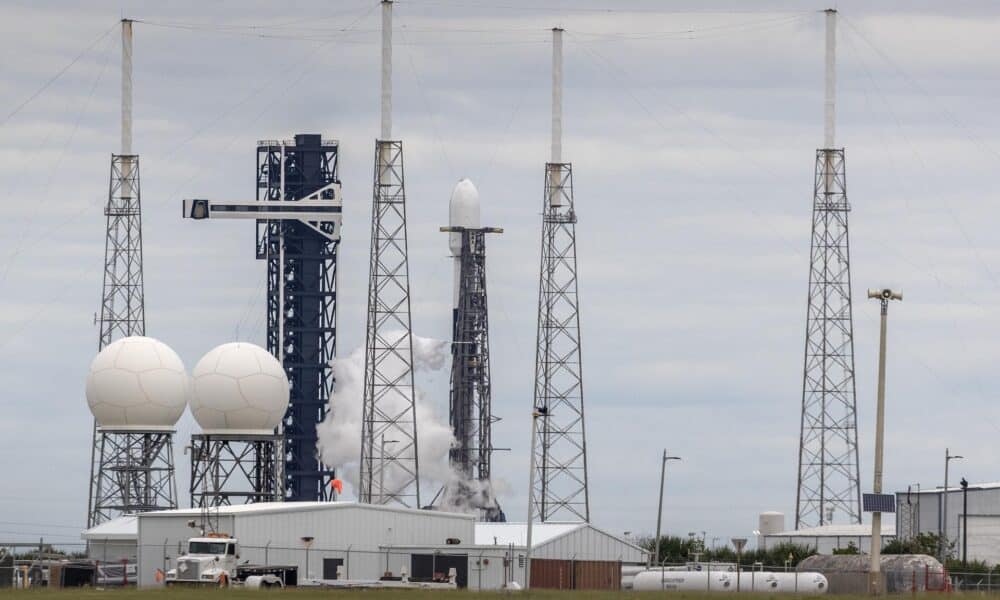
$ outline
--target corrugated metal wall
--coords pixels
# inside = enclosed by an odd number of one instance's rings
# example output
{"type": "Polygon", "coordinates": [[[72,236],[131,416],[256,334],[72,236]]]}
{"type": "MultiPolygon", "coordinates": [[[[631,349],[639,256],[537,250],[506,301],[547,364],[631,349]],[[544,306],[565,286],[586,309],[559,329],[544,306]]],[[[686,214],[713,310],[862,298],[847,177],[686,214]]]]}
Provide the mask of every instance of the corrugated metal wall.
{"type": "Polygon", "coordinates": [[[542,559],[532,559],[531,568],[531,588],[537,588],[571,590],[620,590],[621,578],[621,563],[616,561],[585,561],[542,559]]]}

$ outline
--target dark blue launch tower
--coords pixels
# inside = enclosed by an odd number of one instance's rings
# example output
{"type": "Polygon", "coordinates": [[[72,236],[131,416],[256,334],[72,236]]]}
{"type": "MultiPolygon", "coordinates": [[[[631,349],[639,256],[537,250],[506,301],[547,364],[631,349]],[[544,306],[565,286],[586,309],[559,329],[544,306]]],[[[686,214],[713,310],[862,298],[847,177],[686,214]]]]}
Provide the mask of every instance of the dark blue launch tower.
{"type": "MultiPolygon", "coordinates": [[[[336,353],[336,267],[340,233],[331,222],[309,222],[295,219],[265,220],[257,220],[257,259],[267,260],[267,349],[282,362],[290,383],[290,403],[284,420],[286,499],[290,501],[333,500],[330,484],[335,472],[322,463],[317,452],[317,425],[325,418],[334,385],[334,379],[330,363],[336,353]]],[[[339,191],[337,141],[323,140],[319,134],[297,134],[293,141],[260,141],[257,150],[257,201],[333,200],[339,191]]]]}

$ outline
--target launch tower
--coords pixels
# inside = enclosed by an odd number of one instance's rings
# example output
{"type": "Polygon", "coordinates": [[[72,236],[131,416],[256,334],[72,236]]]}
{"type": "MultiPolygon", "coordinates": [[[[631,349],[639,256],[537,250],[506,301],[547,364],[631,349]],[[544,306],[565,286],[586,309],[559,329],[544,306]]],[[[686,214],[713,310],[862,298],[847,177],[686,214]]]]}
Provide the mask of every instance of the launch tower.
{"type": "MultiPolygon", "coordinates": [[[[267,262],[267,349],[279,362],[288,379],[289,395],[286,412],[276,434],[284,440],[285,499],[292,501],[323,501],[335,498],[330,485],[336,473],[321,462],[317,450],[317,426],[325,418],[335,382],[330,361],[336,356],[337,264],[342,212],[341,185],[338,174],[338,141],[324,139],[318,134],[297,134],[293,140],[257,142],[256,200],[227,202],[204,199],[184,199],[183,216],[197,220],[214,218],[255,220],[257,230],[256,257],[267,262]]],[[[255,491],[261,497],[273,497],[277,487],[269,483],[275,470],[269,465],[274,451],[265,444],[251,445],[252,456],[259,458],[268,475],[260,480],[268,483],[255,491]]],[[[264,442],[259,437],[249,437],[246,442],[264,442]]],[[[193,465],[195,475],[207,466],[193,465]]],[[[214,456],[210,451],[198,457],[214,456]]]]}

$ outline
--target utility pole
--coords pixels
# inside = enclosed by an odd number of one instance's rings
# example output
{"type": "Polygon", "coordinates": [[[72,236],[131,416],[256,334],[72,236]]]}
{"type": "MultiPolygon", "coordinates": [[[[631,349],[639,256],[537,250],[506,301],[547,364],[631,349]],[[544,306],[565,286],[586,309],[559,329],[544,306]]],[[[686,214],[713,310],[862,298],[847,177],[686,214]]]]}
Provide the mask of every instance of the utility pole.
{"type": "Polygon", "coordinates": [[[963,569],[967,564],[967,531],[968,527],[967,516],[967,502],[968,482],[964,476],[960,482],[963,493],[963,524],[962,557],[963,569]]]}
{"type": "Polygon", "coordinates": [[[947,542],[948,500],[949,465],[951,460],[962,459],[965,457],[959,455],[950,455],[950,449],[946,448],[944,483],[941,518],[940,522],[939,549],[939,559],[942,564],[946,562],[947,542]]]}
{"type": "MultiPolygon", "coordinates": [[[[881,308],[878,374],[876,431],[874,477],[873,493],[882,494],[884,443],[884,417],[885,395],[886,353],[887,315],[889,300],[902,300],[903,294],[887,288],[882,290],[868,289],[868,299],[879,299],[881,308]]],[[[881,511],[874,511],[872,518],[871,548],[870,553],[869,589],[875,595],[881,595],[880,557],[881,549],[881,511]]]]}
{"type": "Polygon", "coordinates": [[[662,457],[658,509],[656,536],[654,539],[654,548],[649,557],[648,566],[652,567],[653,557],[655,553],[657,564],[660,564],[659,555],[661,533],[662,513],[666,464],[670,460],[681,460],[681,457],[672,456],[668,456],[666,450],[664,449],[662,457]]]}
{"type": "Polygon", "coordinates": [[[538,426],[538,419],[548,417],[548,409],[544,407],[535,407],[532,413],[531,442],[531,449],[529,463],[528,511],[527,515],[526,538],[526,554],[524,590],[530,589],[532,542],[532,529],[534,517],[534,510],[536,501],[535,496],[536,454],[538,426]]]}

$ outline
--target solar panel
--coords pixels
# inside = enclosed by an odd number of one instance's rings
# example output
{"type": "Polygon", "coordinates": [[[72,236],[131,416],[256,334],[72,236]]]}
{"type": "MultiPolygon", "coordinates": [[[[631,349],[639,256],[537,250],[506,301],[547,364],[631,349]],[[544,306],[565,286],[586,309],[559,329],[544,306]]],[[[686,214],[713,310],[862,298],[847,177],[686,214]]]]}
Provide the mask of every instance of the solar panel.
{"type": "Polygon", "coordinates": [[[864,493],[862,500],[864,513],[865,512],[895,513],[895,496],[892,494],[884,494],[864,493]]]}

